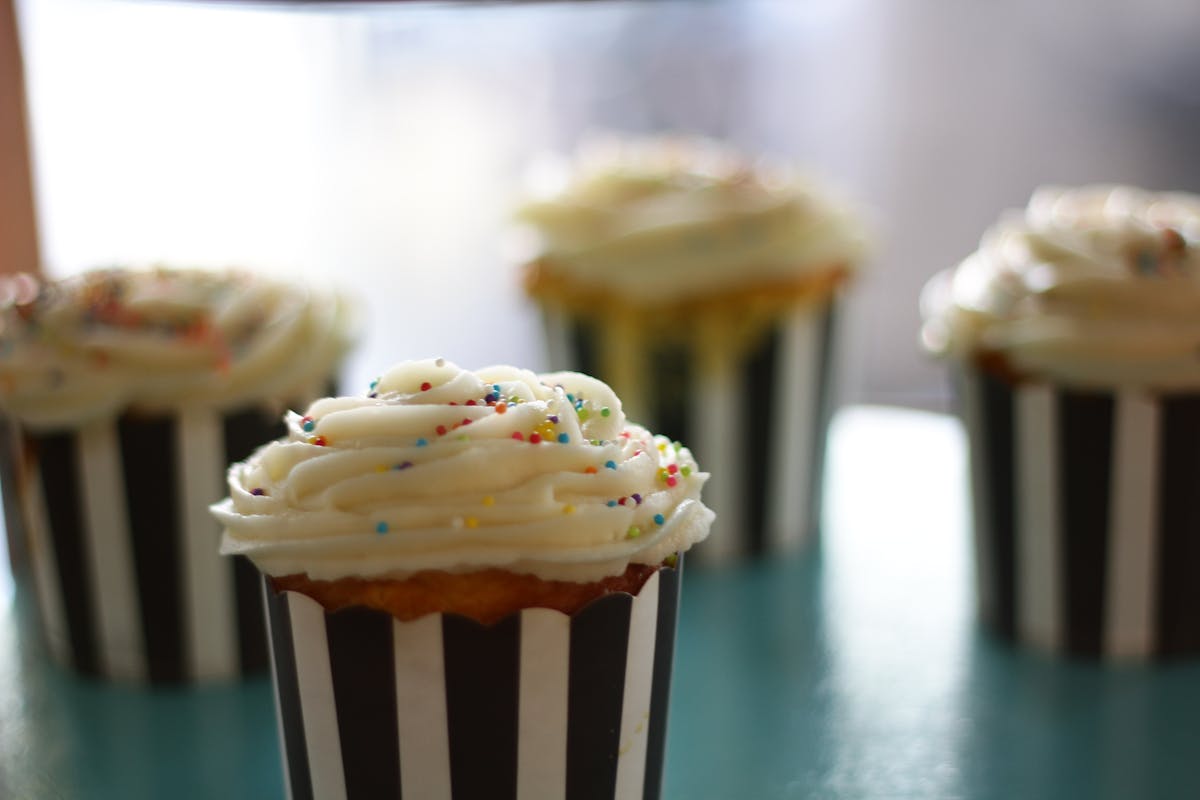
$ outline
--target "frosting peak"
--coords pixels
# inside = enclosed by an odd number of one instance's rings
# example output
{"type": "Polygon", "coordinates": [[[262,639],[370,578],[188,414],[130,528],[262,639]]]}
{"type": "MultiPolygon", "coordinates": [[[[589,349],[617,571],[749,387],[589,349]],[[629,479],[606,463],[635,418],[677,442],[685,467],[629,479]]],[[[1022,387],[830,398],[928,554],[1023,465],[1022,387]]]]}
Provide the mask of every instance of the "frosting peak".
{"type": "Polygon", "coordinates": [[[535,229],[541,241],[540,268],[584,286],[662,300],[710,292],[755,281],[763,283],[790,280],[805,273],[848,269],[861,257],[864,235],[852,214],[823,191],[779,167],[750,162],[711,140],[681,139],[603,142],[583,151],[572,168],[562,169],[563,178],[549,195],[526,205],[518,214],[535,229]]]}
{"type": "Polygon", "coordinates": [[[212,508],[226,530],[221,552],[247,555],[268,575],[306,573],[312,578],[403,576],[425,569],[466,571],[496,566],[549,579],[589,581],[623,572],[629,563],[655,564],[705,538],[713,515],[698,499],[705,479],[687,449],[626,421],[619,400],[604,383],[577,373],[536,374],[504,365],[471,372],[441,359],[402,363],[383,374],[363,396],[318,399],[304,414],[287,414],[288,436],[264,447],[229,471],[230,498],[212,508]]]}
{"type": "Polygon", "coordinates": [[[978,250],[954,269],[936,277],[923,292],[924,342],[932,351],[962,356],[1001,355],[1016,373],[1090,386],[1140,385],[1163,389],[1200,386],[1200,204],[1199,196],[1180,193],[1155,193],[1124,186],[1095,185],[1078,188],[1044,187],[1035,192],[1024,213],[1010,213],[984,235],[978,250]]]}
{"type": "Polygon", "coordinates": [[[155,412],[196,405],[225,409],[260,402],[282,404],[321,394],[349,341],[348,307],[344,298],[234,270],[215,271],[158,268],[146,270],[105,269],[43,284],[28,276],[6,279],[0,290],[0,406],[34,428],[71,426],[128,409],[155,412]]]}

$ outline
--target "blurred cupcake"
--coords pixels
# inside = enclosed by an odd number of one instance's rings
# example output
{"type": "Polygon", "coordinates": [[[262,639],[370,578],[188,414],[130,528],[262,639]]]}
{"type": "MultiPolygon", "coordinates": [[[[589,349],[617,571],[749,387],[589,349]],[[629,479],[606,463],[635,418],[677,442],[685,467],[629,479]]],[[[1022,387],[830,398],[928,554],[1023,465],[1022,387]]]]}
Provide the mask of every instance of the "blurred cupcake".
{"type": "Polygon", "coordinates": [[[344,300],[238,271],[135,270],[110,269],[92,272],[9,296],[0,313],[0,407],[16,424],[22,457],[4,489],[19,496],[27,525],[34,577],[51,653],[82,673],[129,681],[172,682],[224,677],[265,668],[267,657],[257,579],[252,566],[222,561],[213,553],[219,532],[206,507],[220,497],[226,465],[280,434],[280,410],[326,394],[349,337],[344,300]]]}
{"type": "Polygon", "coordinates": [[[690,442],[702,460],[723,465],[708,487],[721,534],[696,552],[701,561],[724,562],[743,556],[796,548],[816,529],[829,397],[834,307],[839,291],[851,276],[864,248],[862,230],[853,215],[813,186],[778,168],[750,163],[711,141],[658,140],[609,144],[584,153],[545,198],[525,205],[519,216],[537,232],[537,252],[524,267],[524,284],[543,312],[552,366],[593,373],[608,381],[625,400],[629,414],[663,434],[690,442]]]}
{"type": "Polygon", "coordinates": [[[1004,636],[1040,648],[1073,655],[1145,658],[1200,653],[1200,524],[1193,486],[1200,466],[1200,196],[1157,194],[1127,187],[1039,188],[1024,211],[1012,213],[985,234],[978,252],[931,282],[922,297],[925,346],[950,358],[959,377],[961,407],[970,442],[979,602],[983,619],[1004,636]]]}
{"type": "Polygon", "coordinates": [[[688,450],[626,422],[620,402],[605,384],[574,372],[542,375],[503,366],[470,373],[440,359],[400,364],[383,375],[365,396],[323,399],[287,419],[288,435],[229,469],[230,498],[212,509],[226,529],[222,553],[247,555],[264,572],[288,784],[295,797],[659,797],[679,576],[679,554],[706,536],[713,515],[698,499],[704,480],[688,450]]]}

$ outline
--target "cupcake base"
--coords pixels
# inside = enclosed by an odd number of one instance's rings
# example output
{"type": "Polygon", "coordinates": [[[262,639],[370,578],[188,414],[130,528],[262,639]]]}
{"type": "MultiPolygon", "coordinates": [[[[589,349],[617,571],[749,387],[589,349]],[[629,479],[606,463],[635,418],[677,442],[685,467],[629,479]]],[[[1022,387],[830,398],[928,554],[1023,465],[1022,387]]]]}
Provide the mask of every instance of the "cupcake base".
{"type": "Polygon", "coordinates": [[[227,561],[217,554],[219,530],[207,507],[222,494],[225,465],[284,432],[278,415],[255,408],[227,414],[194,409],[169,416],[123,416],[115,420],[99,420],[73,431],[24,434],[24,444],[34,465],[25,498],[35,581],[47,640],[56,659],[87,675],[134,682],[171,683],[236,676],[265,670],[268,659],[257,572],[245,560],[227,561]]]}
{"type": "Polygon", "coordinates": [[[714,565],[800,549],[818,535],[826,432],[832,411],[832,367],[837,311],[836,296],[824,305],[800,307],[764,326],[755,336],[741,330],[731,333],[729,319],[694,321],[687,336],[654,336],[651,342],[608,322],[547,312],[545,320],[554,368],[573,368],[604,379],[625,399],[626,414],[659,433],[688,444],[700,464],[719,464],[705,488],[706,502],[718,513],[711,537],[688,554],[693,564],[714,565]]]}
{"type": "Polygon", "coordinates": [[[1083,391],[1030,382],[1012,382],[989,371],[969,368],[958,373],[961,408],[970,444],[978,599],[982,619],[1003,637],[1054,652],[1077,656],[1147,659],[1200,654],[1200,504],[1196,498],[1196,476],[1200,474],[1200,394],[1156,394],[1140,390],[1083,391]]]}
{"type": "Polygon", "coordinates": [[[649,577],[637,595],[613,594],[601,597],[573,615],[542,608],[526,609],[487,626],[454,614],[432,614],[403,623],[383,611],[354,608],[331,612],[307,596],[291,591],[278,592],[264,579],[288,795],[295,800],[314,797],[529,798],[581,797],[656,798],[660,795],[680,571],[665,566],[649,577]]]}

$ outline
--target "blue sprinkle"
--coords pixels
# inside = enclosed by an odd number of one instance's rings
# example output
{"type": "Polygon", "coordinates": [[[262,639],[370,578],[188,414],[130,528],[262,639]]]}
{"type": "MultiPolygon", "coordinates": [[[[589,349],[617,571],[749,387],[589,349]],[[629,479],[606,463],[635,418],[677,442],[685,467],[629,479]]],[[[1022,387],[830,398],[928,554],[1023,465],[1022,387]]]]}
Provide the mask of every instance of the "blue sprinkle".
{"type": "Polygon", "coordinates": [[[315,422],[312,420],[307,420],[302,425],[302,429],[306,432],[312,432],[315,427],[315,422]]]}
{"type": "Polygon", "coordinates": [[[614,507],[618,504],[616,500],[610,500],[608,501],[607,502],[607,506],[610,507],[614,507]]]}
{"type": "Polygon", "coordinates": [[[375,529],[378,534],[386,534],[388,531],[388,523],[384,521],[377,522],[377,524],[375,529]]]}
{"type": "Polygon", "coordinates": [[[566,433],[560,433],[557,438],[558,442],[564,444],[569,442],[569,435],[566,433]]]}
{"type": "Polygon", "coordinates": [[[498,384],[493,384],[492,388],[493,388],[494,393],[498,396],[500,392],[500,385],[498,384]]]}
{"type": "Polygon", "coordinates": [[[612,460],[610,460],[605,462],[605,467],[609,469],[615,470],[617,467],[616,463],[612,460]]]}
{"type": "Polygon", "coordinates": [[[371,381],[369,385],[369,389],[374,390],[378,384],[380,379],[376,379],[371,381]]]}
{"type": "Polygon", "coordinates": [[[427,446],[428,442],[425,438],[419,438],[416,442],[416,447],[423,447],[427,446]]]}
{"type": "Polygon", "coordinates": [[[665,523],[665,518],[661,513],[655,515],[653,519],[656,524],[660,526],[665,523]]]}

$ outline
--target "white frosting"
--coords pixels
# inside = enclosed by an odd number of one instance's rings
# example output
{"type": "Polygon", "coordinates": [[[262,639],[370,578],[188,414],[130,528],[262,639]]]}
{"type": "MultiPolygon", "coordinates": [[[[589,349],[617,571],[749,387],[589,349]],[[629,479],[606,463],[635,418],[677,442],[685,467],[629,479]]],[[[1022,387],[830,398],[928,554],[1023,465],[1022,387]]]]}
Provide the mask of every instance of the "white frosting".
{"type": "Polygon", "coordinates": [[[349,340],[349,310],[344,297],[237,271],[157,270],[99,270],[39,287],[27,276],[5,282],[0,295],[0,406],[34,429],[77,426],[85,421],[129,410],[155,412],[198,406],[225,409],[256,403],[283,406],[322,395],[349,340]]]}
{"type": "Polygon", "coordinates": [[[968,358],[988,353],[1000,354],[1018,374],[1049,378],[1072,385],[1107,387],[1131,385],[1163,389],[1200,387],[1200,197],[1181,193],[1154,193],[1123,186],[1090,186],[1076,189],[1049,187],[1037,190],[1024,213],[1012,213],[985,234],[979,249],[953,270],[937,276],[923,292],[924,342],[932,351],[968,358]]]}
{"type": "Polygon", "coordinates": [[[526,205],[518,215],[534,227],[541,241],[540,266],[577,285],[622,293],[635,302],[640,297],[655,301],[718,291],[726,287],[794,279],[801,274],[853,267],[865,247],[862,228],[848,209],[822,191],[779,168],[749,164],[715,143],[696,140],[655,140],[612,143],[583,153],[561,185],[544,198],[526,205]]]}
{"type": "Polygon", "coordinates": [[[590,581],[622,573],[630,563],[657,564],[706,537],[713,515],[699,500],[705,479],[687,449],[625,421],[618,398],[602,382],[574,372],[540,375],[503,365],[470,373],[440,359],[402,363],[385,373],[365,396],[329,398],[315,402],[304,415],[287,414],[288,436],[266,446],[229,471],[230,497],[212,509],[225,529],[222,553],[246,555],[271,576],[306,572],[310,578],[402,577],[421,570],[468,571],[496,567],[553,580],[590,581]]]}

